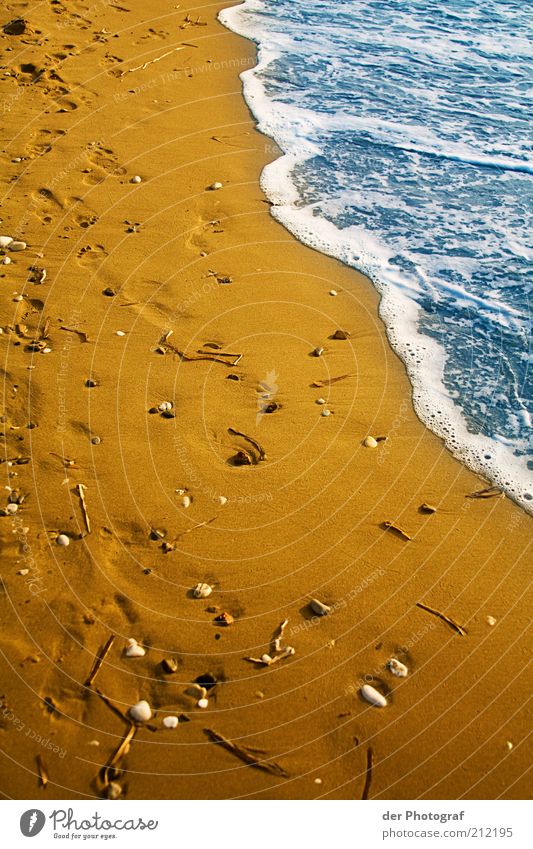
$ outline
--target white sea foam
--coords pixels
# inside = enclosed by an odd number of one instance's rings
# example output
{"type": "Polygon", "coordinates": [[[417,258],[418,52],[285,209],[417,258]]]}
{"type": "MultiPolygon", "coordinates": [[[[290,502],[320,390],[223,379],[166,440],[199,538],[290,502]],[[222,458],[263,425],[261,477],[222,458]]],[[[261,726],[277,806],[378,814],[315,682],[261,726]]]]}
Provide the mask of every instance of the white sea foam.
{"type": "MultiPolygon", "coordinates": [[[[500,289],[477,294],[453,280],[440,280],[437,289],[433,281],[434,271],[474,268],[477,260],[449,255],[450,239],[445,252],[426,257],[423,268],[416,260],[416,256],[404,248],[403,256],[414,258],[411,271],[393,262],[399,247],[386,244],[377,233],[360,224],[338,227],[324,216],[324,208],[335,217],[349,203],[376,205],[380,175],[376,175],[376,197],[369,198],[365,191],[340,185],[336,194],[319,205],[305,202],[294,178],[303,163],[321,154],[321,132],[352,130],[369,134],[381,144],[409,152],[410,156],[435,157],[508,172],[533,173],[533,165],[523,151],[506,150],[503,143],[497,156],[476,145],[476,139],[459,131],[455,139],[442,139],[429,127],[376,116],[348,114],[340,110],[333,114],[312,111],[294,102],[288,103],[266,93],[264,71],[287,50],[290,39],[277,32],[259,39],[253,16],[263,8],[262,0],[247,0],[243,4],[221,12],[220,18],[227,27],[258,42],[258,66],[241,74],[245,97],[257,120],[260,130],[274,139],[285,154],[265,168],[260,182],[273,204],[272,214],[303,242],[364,272],[373,280],[381,295],[380,311],[391,345],[405,363],[413,389],[413,400],[418,415],[465,464],[497,484],[529,512],[533,512],[531,477],[524,458],[527,444],[505,434],[493,433],[492,438],[471,432],[456,400],[443,381],[447,354],[433,337],[420,332],[421,307],[418,301],[425,290],[438,299],[452,299],[461,310],[473,310],[488,321],[519,334],[523,332],[520,311],[502,299],[500,289]]],[[[493,233],[476,232],[476,250],[486,240],[495,251],[498,238],[506,238],[511,250],[518,258],[531,255],[525,242],[514,230],[511,235],[495,220],[493,233]]],[[[521,398],[512,367],[505,363],[505,352],[500,352],[503,367],[510,373],[508,392],[514,393],[517,427],[531,427],[530,415],[521,398]]],[[[464,235],[456,244],[457,249],[468,247],[464,235]]],[[[527,50],[523,40],[516,39],[517,50],[527,50]]],[[[453,227],[454,211],[449,211],[449,228],[453,227]]]]}

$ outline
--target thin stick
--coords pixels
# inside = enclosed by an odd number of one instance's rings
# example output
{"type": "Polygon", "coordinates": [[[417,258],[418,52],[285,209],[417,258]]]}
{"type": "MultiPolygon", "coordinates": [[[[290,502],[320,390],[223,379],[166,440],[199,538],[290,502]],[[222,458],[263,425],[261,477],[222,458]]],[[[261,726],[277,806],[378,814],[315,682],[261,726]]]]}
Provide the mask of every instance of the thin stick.
{"type": "Polygon", "coordinates": [[[210,524],[218,518],[218,516],[215,516],[205,521],[200,523],[199,523],[184,531],[179,534],[176,538],[176,540],[180,539],[184,535],[190,533],[195,530],[199,528],[210,524]]]}
{"type": "Polygon", "coordinates": [[[400,527],[390,521],[386,520],[382,524],[385,529],[394,531],[404,539],[408,541],[412,541],[412,537],[405,531],[400,527]]]}
{"type": "Polygon", "coordinates": [[[449,617],[441,612],[426,605],[422,603],[416,603],[416,606],[438,617],[447,624],[455,631],[464,637],[468,632],[461,626],[449,617]]]}
{"type": "Polygon", "coordinates": [[[253,750],[246,747],[240,746],[233,741],[212,729],[205,728],[204,731],[210,739],[238,757],[240,759],[251,766],[255,767],[276,776],[288,778],[289,774],[281,765],[274,761],[267,761],[253,754],[253,750]]]}
{"type": "Polygon", "coordinates": [[[259,453],[259,458],[261,461],[266,459],[266,454],[262,446],[255,440],[251,437],[231,427],[228,429],[228,433],[241,437],[247,441],[254,446],[259,453]]]}
{"type": "Polygon", "coordinates": [[[489,498],[497,496],[503,495],[502,491],[496,486],[492,486],[469,494],[465,497],[473,499],[482,498],[489,498]]]}
{"type": "Polygon", "coordinates": [[[372,747],[368,747],[367,752],[367,758],[365,782],[361,798],[361,800],[368,800],[371,783],[372,779],[373,759],[373,751],[372,747]]]}
{"type": "Polygon", "coordinates": [[[42,787],[44,788],[48,785],[49,779],[47,769],[43,758],[39,753],[36,758],[39,771],[39,775],[42,787]]]}
{"type": "Polygon", "coordinates": [[[236,357],[235,361],[229,362],[219,358],[226,355],[221,352],[219,352],[215,355],[205,352],[199,355],[191,355],[182,351],[167,341],[162,345],[177,354],[183,359],[187,361],[194,361],[207,360],[211,362],[217,362],[225,365],[231,367],[235,366],[242,358],[243,354],[235,355],[232,355],[236,357]]]}
{"type": "Polygon", "coordinates": [[[127,753],[129,749],[130,743],[137,730],[137,726],[132,722],[130,722],[130,726],[119,745],[101,771],[101,779],[105,790],[114,777],[112,770],[116,769],[118,764],[127,753]]]}
{"type": "Polygon", "coordinates": [[[132,68],[126,70],[121,73],[121,77],[128,73],[133,72],[140,70],[145,70],[148,66],[157,62],[178,51],[185,49],[185,47],[181,46],[172,49],[157,57],[142,64],[142,65],[132,68]]]}
{"type": "Polygon", "coordinates": [[[91,687],[106,657],[110,650],[115,639],[115,635],[111,635],[97,656],[90,673],[85,682],[85,687],[91,687]]]}
{"type": "Polygon", "coordinates": [[[125,716],[121,709],[116,706],[99,688],[95,688],[95,691],[105,704],[120,718],[124,721],[131,722],[129,718],[125,716]]]}
{"type": "Polygon", "coordinates": [[[60,326],[61,330],[72,333],[78,335],[82,342],[85,343],[90,341],[88,336],[85,332],[78,330],[74,328],[70,328],[66,326],[60,326]]]}
{"type": "Polygon", "coordinates": [[[278,652],[282,651],[281,646],[281,642],[283,638],[283,634],[285,629],[289,621],[287,617],[279,626],[275,633],[276,635],[273,640],[271,644],[272,648],[274,652],[278,652]]]}
{"type": "Polygon", "coordinates": [[[88,534],[91,530],[90,519],[88,513],[84,492],[87,487],[83,483],[77,484],[77,488],[80,499],[85,522],[88,534]]]}

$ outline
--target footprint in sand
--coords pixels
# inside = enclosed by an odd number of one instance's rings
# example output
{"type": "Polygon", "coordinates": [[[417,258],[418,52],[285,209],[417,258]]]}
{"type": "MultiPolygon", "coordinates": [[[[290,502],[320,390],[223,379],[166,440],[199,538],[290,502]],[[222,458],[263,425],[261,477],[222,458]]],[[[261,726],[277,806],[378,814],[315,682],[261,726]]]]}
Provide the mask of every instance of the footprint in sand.
{"type": "Polygon", "coordinates": [[[28,158],[35,158],[51,151],[55,141],[65,135],[66,131],[62,129],[56,129],[52,130],[44,128],[36,131],[34,136],[24,152],[28,158]]]}
{"type": "Polygon", "coordinates": [[[83,180],[88,184],[94,184],[102,181],[108,176],[121,176],[126,174],[126,169],[119,165],[118,158],[114,152],[97,141],[90,146],[87,159],[92,170],[84,172],[87,176],[83,180]]]}
{"type": "Polygon", "coordinates": [[[93,268],[99,265],[107,258],[108,254],[103,245],[99,244],[94,245],[88,245],[81,248],[77,254],[77,259],[79,264],[85,267],[91,267],[93,268]]]}

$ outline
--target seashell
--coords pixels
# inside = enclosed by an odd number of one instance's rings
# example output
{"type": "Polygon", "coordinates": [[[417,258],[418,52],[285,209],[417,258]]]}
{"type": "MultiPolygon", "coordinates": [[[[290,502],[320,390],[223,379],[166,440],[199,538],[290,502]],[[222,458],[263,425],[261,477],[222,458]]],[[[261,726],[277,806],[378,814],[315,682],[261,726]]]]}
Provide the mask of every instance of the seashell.
{"type": "Polygon", "coordinates": [[[321,412],[321,416],[323,417],[327,417],[331,415],[331,411],[329,409],[325,409],[321,412]]]}
{"type": "Polygon", "coordinates": [[[336,296],[338,295],[338,291],[333,289],[329,291],[330,296],[336,296]]]}
{"type": "Polygon", "coordinates": [[[185,508],[189,508],[192,502],[192,498],[188,495],[184,495],[182,499],[182,506],[185,508]]]}
{"type": "Polygon", "coordinates": [[[59,534],[56,539],[56,543],[61,546],[68,546],[70,543],[70,538],[65,534],[59,534]]]}
{"type": "Polygon", "coordinates": [[[158,410],[161,412],[166,412],[172,410],[173,405],[172,402],[166,401],[165,402],[161,402],[158,406],[158,410]]]}
{"type": "Polygon", "coordinates": [[[137,175],[135,175],[130,179],[130,183],[134,184],[138,184],[142,182],[142,180],[141,176],[137,175]]]}
{"type": "Polygon", "coordinates": [[[319,405],[323,405],[326,404],[326,399],[321,398],[317,398],[315,403],[319,405]]]}
{"type": "Polygon", "coordinates": [[[13,241],[14,241],[12,237],[8,236],[0,236],[0,249],[4,249],[11,245],[13,241]]]}
{"type": "Polygon", "coordinates": [[[211,191],[222,189],[223,185],[221,182],[214,182],[207,188],[211,191]]]}
{"type": "Polygon", "coordinates": [[[18,504],[16,503],[9,503],[6,508],[6,512],[9,514],[13,514],[17,513],[18,509],[18,504]]]}
{"type": "Polygon", "coordinates": [[[378,443],[375,438],[369,435],[364,439],[363,444],[365,447],[372,448],[376,448],[378,444],[378,443]]]}
{"type": "Polygon", "coordinates": [[[151,708],[149,704],[146,700],[141,700],[131,707],[129,711],[130,715],[135,721],[140,722],[145,722],[149,720],[152,716],[152,712],[151,708]]]}
{"type": "Polygon", "coordinates": [[[206,709],[207,708],[209,703],[207,698],[202,698],[197,702],[197,706],[202,709],[206,709]]]}
{"type": "Polygon", "coordinates": [[[220,495],[217,500],[220,505],[223,506],[227,503],[228,500],[227,497],[220,495]]]}
{"type": "Polygon", "coordinates": [[[163,724],[166,728],[173,729],[177,727],[179,723],[179,720],[177,716],[169,715],[171,716],[166,716],[163,720],[163,724]]]}
{"type": "Polygon", "coordinates": [[[128,646],[125,651],[126,656],[134,658],[143,656],[147,653],[144,648],[138,644],[136,640],[131,637],[128,641],[128,646]]]}
{"type": "Polygon", "coordinates": [[[316,357],[320,357],[323,353],[324,352],[324,348],[319,346],[312,351],[312,355],[316,357]]]}
{"type": "Polygon", "coordinates": [[[18,251],[22,251],[26,249],[27,247],[27,243],[23,241],[12,241],[9,245],[9,250],[17,252],[18,251]]]}
{"type": "Polygon", "coordinates": [[[402,663],[393,657],[387,662],[387,666],[391,673],[397,677],[407,677],[408,673],[408,668],[402,663]]]}
{"type": "Polygon", "coordinates": [[[332,609],[327,605],[314,598],[312,598],[309,603],[309,605],[314,613],[319,616],[324,616],[330,613],[332,609]]]}
{"type": "Polygon", "coordinates": [[[6,265],[11,264],[11,260],[10,257],[6,256],[4,256],[1,261],[2,263],[2,264],[6,265]]]}
{"type": "Polygon", "coordinates": [[[383,694],[369,684],[366,684],[361,687],[360,692],[363,698],[368,702],[373,705],[377,707],[384,707],[388,704],[387,700],[383,694]]]}
{"type": "Polygon", "coordinates": [[[213,588],[206,583],[198,583],[193,590],[193,596],[196,598],[206,598],[210,596],[212,592],[213,588]]]}

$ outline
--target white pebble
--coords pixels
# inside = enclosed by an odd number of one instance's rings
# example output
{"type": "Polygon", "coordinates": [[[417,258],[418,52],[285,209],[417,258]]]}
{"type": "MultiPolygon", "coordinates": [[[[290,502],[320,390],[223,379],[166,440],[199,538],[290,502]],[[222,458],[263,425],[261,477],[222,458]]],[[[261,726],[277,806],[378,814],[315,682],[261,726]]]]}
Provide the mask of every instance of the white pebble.
{"type": "Polygon", "coordinates": [[[185,509],[186,508],[190,507],[192,500],[190,496],[186,495],[182,497],[182,505],[185,509]]]}
{"type": "Polygon", "coordinates": [[[118,330],[116,331],[116,335],[120,337],[123,337],[127,334],[124,331],[118,330]]]}
{"type": "Polygon", "coordinates": [[[18,504],[14,503],[9,503],[6,508],[6,510],[9,514],[13,514],[17,513],[18,509],[18,504]]]}
{"type": "Polygon", "coordinates": [[[338,294],[337,290],[332,289],[329,293],[332,296],[337,296],[338,294]]]}
{"type": "Polygon", "coordinates": [[[165,402],[161,402],[158,406],[158,410],[161,412],[171,411],[173,406],[172,402],[166,401],[165,402]]]}
{"type": "Polygon", "coordinates": [[[266,654],[264,654],[261,658],[261,660],[263,663],[268,665],[268,664],[272,663],[272,658],[270,655],[266,654]]]}
{"type": "Polygon", "coordinates": [[[388,704],[387,700],[383,694],[370,685],[366,684],[362,686],[360,693],[364,699],[371,704],[378,707],[384,707],[388,704]]]}
{"type": "Polygon", "coordinates": [[[206,709],[207,708],[209,703],[207,698],[202,698],[197,702],[197,706],[202,709],[206,709]]]}
{"type": "Polygon", "coordinates": [[[29,573],[29,569],[21,569],[16,573],[22,576],[24,576],[28,574],[29,573]]]}
{"type": "Polygon", "coordinates": [[[2,264],[6,265],[11,264],[11,260],[10,257],[6,256],[5,255],[2,259],[2,264]]]}
{"type": "Polygon", "coordinates": [[[513,749],[514,745],[511,741],[507,741],[506,744],[507,747],[510,752],[513,749]]]}
{"type": "Polygon", "coordinates": [[[193,590],[193,594],[195,598],[206,598],[211,595],[212,591],[212,587],[206,583],[199,583],[193,590]]]}
{"type": "Polygon", "coordinates": [[[224,506],[227,502],[228,501],[227,497],[220,495],[218,498],[218,503],[222,506],[224,506]]]}
{"type": "Polygon", "coordinates": [[[56,539],[56,543],[61,546],[67,546],[70,544],[70,540],[68,536],[65,534],[59,534],[56,539]]]}
{"type": "Polygon", "coordinates": [[[407,677],[408,673],[408,668],[402,663],[395,658],[390,658],[388,662],[387,661],[387,666],[393,675],[397,677],[407,677]]]}
{"type": "Polygon", "coordinates": [[[163,724],[166,728],[173,729],[177,727],[179,723],[179,720],[177,716],[169,715],[171,716],[166,716],[163,720],[163,724]]]}
{"type": "Polygon", "coordinates": [[[211,190],[212,191],[221,189],[223,186],[224,185],[220,182],[214,182],[209,186],[209,190],[211,190]]]}
{"type": "Polygon", "coordinates": [[[486,617],[487,624],[490,626],[494,626],[495,625],[497,621],[494,617],[489,615],[489,616],[486,617]]]}
{"type": "Polygon", "coordinates": [[[317,398],[319,399],[316,399],[316,404],[320,405],[324,405],[326,403],[326,399],[321,398],[317,398]]]}
{"type": "Polygon", "coordinates": [[[331,415],[331,411],[328,409],[324,409],[321,414],[322,417],[327,417],[331,415]]]}
{"type": "Polygon", "coordinates": [[[137,175],[136,175],[132,177],[130,181],[133,184],[138,184],[142,182],[142,180],[141,176],[137,175]]]}
{"type": "Polygon", "coordinates": [[[13,238],[9,236],[0,236],[0,249],[4,249],[13,243],[13,238]]]}
{"type": "Polygon", "coordinates": [[[369,435],[364,439],[363,443],[365,447],[372,448],[376,448],[378,444],[375,438],[369,435]]]}
{"type": "Polygon", "coordinates": [[[48,347],[46,347],[42,349],[41,353],[44,354],[48,354],[52,352],[52,348],[48,347]]]}
{"type": "Polygon", "coordinates": [[[22,251],[26,249],[27,247],[27,243],[23,241],[12,241],[9,245],[9,250],[12,251],[22,251]]]}
{"type": "Polygon", "coordinates": [[[138,644],[136,640],[131,637],[128,641],[128,646],[125,651],[126,656],[135,658],[145,656],[146,652],[144,648],[138,644]]]}
{"type": "Polygon", "coordinates": [[[131,716],[135,721],[144,722],[148,721],[152,717],[152,713],[151,708],[148,702],[144,700],[142,700],[131,707],[129,712],[131,716]]]}
{"type": "Polygon", "coordinates": [[[323,616],[328,615],[331,611],[331,607],[319,601],[318,599],[312,598],[309,603],[312,610],[315,614],[319,616],[323,616]]]}

